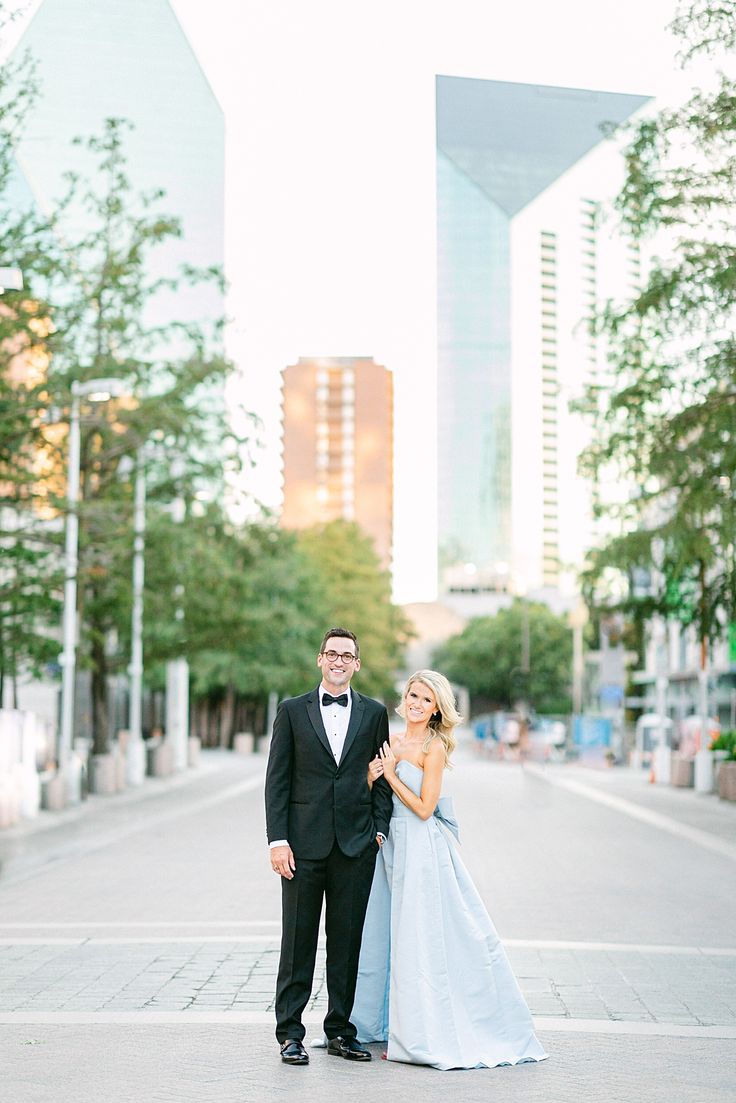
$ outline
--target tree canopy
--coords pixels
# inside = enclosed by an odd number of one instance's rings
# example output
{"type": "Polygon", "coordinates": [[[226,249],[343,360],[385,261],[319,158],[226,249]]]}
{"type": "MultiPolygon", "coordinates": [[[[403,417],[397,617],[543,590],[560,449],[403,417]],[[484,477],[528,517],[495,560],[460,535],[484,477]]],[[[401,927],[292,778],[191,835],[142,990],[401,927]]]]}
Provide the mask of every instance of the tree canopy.
{"type": "Polygon", "coordinates": [[[572,669],[572,634],[565,618],[552,613],[544,604],[516,600],[509,608],[500,610],[496,615],[473,618],[461,633],[447,641],[433,654],[433,664],[453,681],[467,687],[475,705],[509,708],[523,696],[536,711],[542,713],[569,713],[571,705],[570,692],[572,669]],[[522,641],[525,630],[524,618],[528,618],[529,672],[522,671],[522,641]]]}
{"type": "Polygon", "coordinates": [[[298,544],[308,558],[318,583],[315,623],[320,641],[323,631],[332,626],[343,626],[355,632],[361,648],[361,669],[355,680],[356,689],[389,701],[394,698],[396,672],[400,665],[404,645],[410,637],[411,627],[400,608],[392,604],[390,574],[382,569],[372,542],[356,523],[337,520],[328,524],[307,529],[298,534],[298,544]]]}
{"type": "Polygon", "coordinates": [[[683,65],[704,52],[722,65],[709,88],[695,90],[684,105],[663,109],[635,125],[626,153],[626,177],[617,205],[625,231],[644,244],[653,257],[646,283],[627,301],[609,303],[600,315],[600,329],[608,339],[614,385],[608,390],[589,390],[583,405],[595,421],[596,438],[582,458],[582,471],[594,477],[613,471],[631,487],[628,501],[612,510],[621,532],[593,554],[584,582],[591,600],[675,616],[685,623],[694,622],[703,641],[717,637],[736,616],[736,382],[736,223],[733,217],[733,198],[736,193],[736,72],[734,68],[736,0],[695,0],[682,8],[672,28],[681,40],[683,65]],[[642,586],[643,571],[650,574],[648,587],[642,586]]]}

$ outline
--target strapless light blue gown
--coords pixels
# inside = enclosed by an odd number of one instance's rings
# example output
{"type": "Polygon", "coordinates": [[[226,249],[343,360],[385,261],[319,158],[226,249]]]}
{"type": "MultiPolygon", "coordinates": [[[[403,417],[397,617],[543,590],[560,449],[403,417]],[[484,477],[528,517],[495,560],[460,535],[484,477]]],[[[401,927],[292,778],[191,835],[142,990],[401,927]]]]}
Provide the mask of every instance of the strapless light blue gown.
{"type": "MultiPolygon", "coordinates": [[[[414,814],[395,797],[390,835],[379,854],[363,934],[356,998],[351,1019],[362,1042],[388,1041],[387,1059],[431,1066],[442,1070],[491,1067],[545,1059],[547,1055],[534,1034],[532,1019],[493,924],[460,857],[456,841],[457,827],[449,798],[441,798],[436,814],[425,821],[414,814]]],[[[404,759],[397,764],[397,776],[419,795],[424,771],[404,759]]]]}

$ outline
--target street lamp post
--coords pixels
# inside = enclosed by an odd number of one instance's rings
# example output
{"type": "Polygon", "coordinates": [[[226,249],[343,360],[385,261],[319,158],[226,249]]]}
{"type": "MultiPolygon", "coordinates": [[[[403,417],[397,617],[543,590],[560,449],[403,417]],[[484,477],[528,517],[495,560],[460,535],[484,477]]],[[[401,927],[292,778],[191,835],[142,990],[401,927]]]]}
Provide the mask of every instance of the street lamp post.
{"type": "MultiPolygon", "coordinates": [[[[189,670],[187,658],[181,657],[167,662],[166,667],[166,739],[172,746],[174,770],[179,771],[186,770],[188,763],[189,728],[189,670]]],[[[185,500],[179,492],[172,505],[172,519],[180,525],[185,522],[185,500]]],[[[180,622],[184,619],[183,598],[183,586],[178,584],[175,591],[177,606],[175,613],[175,619],[180,622]]],[[[174,462],[172,474],[178,483],[184,473],[184,462],[179,456],[174,462]]]]}
{"type": "Polygon", "coordinates": [[[63,647],[59,660],[62,672],[61,713],[57,756],[58,766],[61,771],[65,770],[72,743],[77,631],[77,587],[78,515],[77,510],[80,474],[80,398],[78,384],[73,383],[69,436],[67,491],[67,510],[65,540],[65,572],[62,637],[63,647]]]}
{"type": "Polygon", "coordinates": [[[589,618],[588,609],[581,597],[569,614],[568,621],[573,633],[572,703],[573,716],[583,715],[584,668],[584,655],[583,638],[584,630],[589,618]]]}
{"type": "Polygon", "coordinates": [[[672,753],[669,745],[667,728],[668,712],[667,700],[669,684],[669,635],[667,621],[659,616],[654,623],[655,654],[656,672],[655,676],[656,710],[658,719],[657,742],[654,752],[655,778],[657,783],[668,785],[671,779],[671,765],[672,753]]]}
{"type": "Polygon", "coordinates": [[[103,402],[124,393],[122,381],[115,379],[97,379],[81,383],[72,382],[72,399],[70,415],[65,553],[65,574],[62,637],[62,651],[59,660],[62,671],[62,691],[59,736],[57,744],[57,767],[62,774],[67,768],[72,747],[74,720],[74,697],[76,666],[77,626],[78,513],[80,473],[80,408],[83,397],[92,402],[103,402]]]}
{"type": "Polygon", "coordinates": [[[145,775],[145,750],[142,738],[142,705],[143,649],[142,629],[143,623],[144,552],[145,515],[146,501],[145,448],[140,448],[137,453],[134,492],[134,546],[132,580],[131,651],[129,669],[129,740],[126,750],[126,779],[130,785],[141,785],[145,775]]]}
{"type": "Polygon", "coordinates": [[[707,656],[707,646],[701,642],[701,666],[698,672],[698,696],[700,719],[700,738],[698,750],[695,755],[694,776],[694,787],[697,792],[712,792],[714,785],[713,752],[709,750],[709,741],[708,737],[710,724],[709,694],[707,656]]]}

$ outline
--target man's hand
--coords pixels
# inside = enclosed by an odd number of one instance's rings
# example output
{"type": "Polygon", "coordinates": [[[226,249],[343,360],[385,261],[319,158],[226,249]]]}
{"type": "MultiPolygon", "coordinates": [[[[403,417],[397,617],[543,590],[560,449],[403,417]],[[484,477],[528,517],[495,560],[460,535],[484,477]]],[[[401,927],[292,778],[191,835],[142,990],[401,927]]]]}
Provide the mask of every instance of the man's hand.
{"type": "Polygon", "coordinates": [[[376,836],[376,841],[380,848],[383,844],[385,840],[385,838],[382,833],[378,833],[376,836]]]}
{"type": "Polygon", "coordinates": [[[368,782],[369,788],[372,788],[373,784],[379,777],[383,775],[383,762],[378,754],[374,759],[369,762],[368,769],[368,782]]]}
{"type": "Polygon", "coordinates": [[[287,879],[292,879],[296,868],[293,852],[288,844],[281,846],[270,848],[270,856],[272,869],[287,879]]]}

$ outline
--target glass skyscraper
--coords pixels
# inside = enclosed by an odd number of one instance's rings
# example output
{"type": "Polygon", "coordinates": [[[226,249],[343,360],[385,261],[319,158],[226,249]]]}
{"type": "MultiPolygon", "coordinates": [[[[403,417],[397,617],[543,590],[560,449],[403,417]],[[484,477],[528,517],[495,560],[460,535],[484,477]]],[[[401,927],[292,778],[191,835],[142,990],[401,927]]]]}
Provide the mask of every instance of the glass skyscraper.
{"type": "MultiPolygon", "coordinates": [[[[170,274],[181,262],[197,266],[222,265],[224,258],[224,115],[168,0],[45,0],[29,24],[16,50],[29,50],[36,63],[41,96],[30,116],[18,153],[18,164],[37,203],[45,210],[65,191],[64,174],[71,170],[88,177],[96,164],[89,152],[71,144],[74,138],[101,134],[106,117],[129,119],[134,128],[124,136],[128,174],[135,192],[164,189],[160,210],[182,219],[183,238],[168,242],[152,253],[153,275],[170,274]]],[[[212,285],[179,292],[175,307],[178,319],[220,316],[223,312],[223,294],[212,285]]]]}
{"type": "Polygon", "coordinates": [[[603,142],[602,124],[622,122],[647,101],[647,97],[444,76],[437,77],[438,421],[438,510],[441,568],[447,578],[464,571],[468,577],[491,579],[490,588],[520,570],[527,585],[555,585],[560,552],[552,536],[560,522],[556,463],[551,443],[557,435],[565,363],[559,361],[560,325],[568,325],[557,301],[566,294],[570,330],[590,309],[590,286],[579,279],[586,246],[583,231],[590,201],[590,173],[560,192],[546,209],[540,199],[603,142]],[[539,510],[539,547],[534,560],[519,564],[526,510],[539,510]],[[547,438],[545,455],[539,448],[538,493],[523,504],[516,500],[525,492],[522,466],[535,463],[535,442],[547,438]],[[535,293],[520,316],[519,306],[532,287],[535,293]]]}

